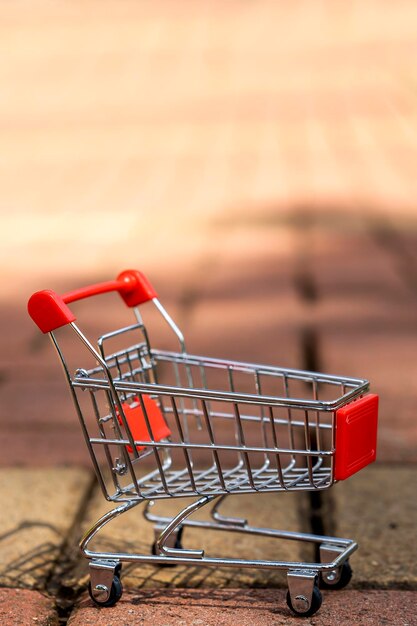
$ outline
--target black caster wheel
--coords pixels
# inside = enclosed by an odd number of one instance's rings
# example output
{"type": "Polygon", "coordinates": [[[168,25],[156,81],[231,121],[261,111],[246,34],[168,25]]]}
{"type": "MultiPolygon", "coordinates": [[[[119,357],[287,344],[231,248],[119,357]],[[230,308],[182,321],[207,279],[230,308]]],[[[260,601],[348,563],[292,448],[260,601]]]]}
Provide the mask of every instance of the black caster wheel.
{"type": "MultiPolygon", "coordinates": [[[[90,597],[97,606],[102,607],[110,607],[115,605],[121,598],[123,593],[123,589],[121,581],[119,575],[114,575],[110,592],[110,594],[107,600],[103,601],[93,596],[93,592],[90,581],[88,588],[90,597]]],[[[120,567],[119,570],[120,573],[120,567]]]]}
{"type": "Polygon", "coordinates": [[[324,589],[334,590],[341,589],[348,585],[352,577],[352,569],[347,559],[340,567],[324,576],[324,571],[320,576],[320,587],[324,589]]]}
{"type": "MultiPolygon", "coordinates": [[[[174,546],[175,549],[183,549],[182,543],[183,527],[182,525],[178,530],[176,540],[174,546]]],[[[174,567],[178,564],[174,563],[171,563],[167,562],[168,563],[158,563],[158,566],[163,567],[174,567]]],[[[156,541],[152,544],[151,549],[151,554],[155,556],[158,554],[157,551],[156,541]]]]}
{"type": "Polygon", "coordinates": [[[322,596],[317,584],[315,584],[313,590],[310,608],[303,610],[301,600],[295,609],[292,603],[291,598],[289,591],[287,593],[287,604],[289,608],[295,615],[304,617],[308,617],[314,615],[320,608],[322,604],[322,596]]]}

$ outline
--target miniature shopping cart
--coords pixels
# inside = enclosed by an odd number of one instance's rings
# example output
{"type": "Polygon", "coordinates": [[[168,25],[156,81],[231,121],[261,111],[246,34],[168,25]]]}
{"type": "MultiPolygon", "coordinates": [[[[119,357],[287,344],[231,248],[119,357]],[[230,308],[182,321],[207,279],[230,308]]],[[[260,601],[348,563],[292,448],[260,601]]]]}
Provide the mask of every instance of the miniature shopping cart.
{"type": "MultiPolygon", "coordinates": [[[[341,588],[349,582],[352,573],[347,559],[358,548],[354,540],[254,527],[242,520],[220,514],[219,505],[231,494],[307,491],[320,491],[358,471],[375,459],[378,397],[368,393],[369,383],[364,380],[191,355],[186,352],[183,335],[159,301],[153,288],[140,271],[128,270],[120,274],[116,280],[86,287],[60,296],[52,291],[39,291],[31,297],[28,307],[30,315],[42,331],[49,334],[61,361],[95,471],[105,498],[118,505],[95,523],[81,541],[81,551],[90,562],[90,596],[98,606],[113,606],[122,596],[120,576],[122,562],[219,567],[286,569],[288,586],[287,603],[294,613],[305,616],[314,614],[321,606],[319,583],[326,588],[341,588]],[[217,530],[315,543],[321,560],[315,563],[211,557],[202,551],[182,547],[181,536],[185,527],[217,530]],[[145,501],[145,517],[155,525],[155,542],[148,554],[94,551],[88,548],[89,543],[108,522],[145,501]],[[111,291],[117,292],[134,313],[134,324],[100,335],[96,344],[90,342],[75,323],[75,316],[67,305],[78,300],[111,291]],[[153,349],[139,307],[151,301],[179,341],[179,352],[153,349]],[[159,517],[150,509],[155,500],[190,497],[190,503],[174,517],[159,517]],[[65,349],[72,355],[74,334],[85,356],[74,373],[70,372],[65,349]],[[212,502],[210,521],[190,519],[191,514],[212,502]]],[[[99,310],[106,319],[106,309],[99,310]]]]}

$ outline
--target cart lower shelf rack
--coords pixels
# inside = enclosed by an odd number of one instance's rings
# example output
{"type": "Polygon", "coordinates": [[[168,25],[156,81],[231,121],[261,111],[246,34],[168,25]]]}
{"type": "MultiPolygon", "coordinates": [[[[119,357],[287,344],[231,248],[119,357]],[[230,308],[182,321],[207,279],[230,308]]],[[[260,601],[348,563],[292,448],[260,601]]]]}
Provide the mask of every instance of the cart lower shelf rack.
{"type": "Polygon", "coordinates": [[[160,302],[154,289],[144,276],[136,270],[127,270],[111,281],[82,288],[61,296],[52,291],[37,292],[29,300],[28,311],[41,330],[49,335],[61,361],[95,471],[104,496],[116,506],[96,522],[81,541],[81,550],[90,563],[90,596],[98,606],[113,606],[123,594],[120,576],[122,562],[152,563],[158,566],[184,564],[195,566],[281,569],[287,572],[289,608],[299,616],[313,615],[322,605],[319,585],[334,589],[344,587],[352,577],[348,558],[358,548],[354,540],[251,526],[246,520],[231,518],[219,513],[225,498],[233,495],[291,491],[315,491],[327,489],[336,481],[345,479],[375,460],[378,404],[378,396],[370,394],[367,380],[191,355],[186,350],[183,335],[160,302]],[[320,562],[284,562],[207,556],[203,550],[190,550],[183,546],[184,529],[188,527],[247,534],[319,544],[320,562]],[[110,520],[142,503],[146,517],[155,527],[155,541],[148,554],[110,553],[90,550],[89,543],[110,520]],[[134,323],[100,335],[94,344],[82,333],[68,304],[79,300],[115,290],[134,312],[134,323]],[[180,343],[178,352],[155,349],[151,343],[139,306],[151,301],[180,343]],[[173,517],[156,516],[151,508],[155,500],[187,497],[189,504],[173,517]],[[210,504],[210,521],[192,519],[192,513],[210,504]],[[77,367],[71,370],[65,352],[73,357],[73,338],[79,347],[77,367]]]}

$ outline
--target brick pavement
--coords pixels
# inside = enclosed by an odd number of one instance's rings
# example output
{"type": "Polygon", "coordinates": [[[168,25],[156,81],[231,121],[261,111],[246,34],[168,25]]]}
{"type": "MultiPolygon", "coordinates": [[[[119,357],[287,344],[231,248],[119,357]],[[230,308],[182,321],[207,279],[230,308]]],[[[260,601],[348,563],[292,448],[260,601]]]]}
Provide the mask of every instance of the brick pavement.
{"type": "MultiPolygon", "coordinates": [[[[90,491],[89,463],[55,356],[25,314],[27,294],[47,286],[61,291],[114,276],[121,268],[138,266],[149,275],[187,337],[190,351],[368,377],[381,396],[380,465],[341,485],[314,502],[307,499],[291,506],[291,523],[298,528],[308,523],[357,537],[362,548],[353,559],[357,589],[327,596],[321,611],[310,624],[350,623],[354,613],[358,624],[413,624],[413,594],[397,588],[416,589],[407,546],[413,517],[412,494],[417,433],[414,423],[417,271],[415,87],[416,3],[279,3],[268,0],[250,4],[236,0],[226,3],[100,3],[90,0],[83,7],[39,2],[5,3],[0,8],[0,50],[7,63],[0,64],[2,157],[0,171],[0,206],[3,212],[0,382],[3,400],[0,427],[7,502],[16,514],[0,524],[1,547],[6,565],[1,582],[19,589],[0,589],[4,597],[2,622],[54,624],[52,601],[20,587],[30,585],[56,598],[60,622],[64,625],[85,582],[85,570],[75,556],[77,533],[104,503],[90,491]],[[35,554],[17,574],[6,567],[32,547],[35,554]],[[31,526],[34,517],[51,526],[44,532],[31,526]],[[14,544],[11,524],[20,529],[24,541],[14,544]],[[44,543],[51,548],[45,561],[44,543]]],[[[218,596],[222,598],[224,623],[288,623],[281,590],[238,590],[239,606],[232,591],[161,590],[161,586],[174,584],[167,571],[150,576],[160,589],[132,594],[128,589],[142,584],[136,571],[126,576],[128,591],[119,606],[108,612],[95,610],[83,599],[70,624],[115,620],[127,623],[219,623],[218,596]]],[[[86,333],[119,321],[120,309],[110,296],[84,316],[86,333]]],[[[249,573],[237,577],[239,585],[280,584],[249,573]]],[[[220,571],[212,584],[227,587],[233,582],[220,571]]],[[[168,343],[166,331],[155,323],[153,335],[168,343]]],[[[133,531],[128,523],[119,536],[125,542],[133,531]]],[[[203,585],[203,573],[194,571],[194,583],[203,585]]],[[[184,571],[175,584],[186,584],[184,571]]]]}
{"type": "MultiPolygon", "coordinates": [[[[298,626],[301,618],[290,617],[284,607],[285,595],[284,590],[190,590],[180,589],[162,593],[158,591],[130,594],[115,607],[106,611],[102,611],[92,608],[88,601],[84,600],[68,621],[69,626],[85,626],[94,624],[98,626],[114,626],[136,624],[143,626],[158,624],[165,626],[226,626],[238,624],[242,626],[267,626],[271,624],[275,626],[298,626]]],[[[387,591],[349,592],[344,591],[337,593],[328,592],[320,614],[301,621],[305,626],[315,626],[339,624],[343,626],[382,626],[413,626],[415,622],[415,595],[411,592],[387,591]]]]}
{"type": "Polygon", "coordinates": [[[10,589],[0,588],[0,622],[8,626],[42,626],[58,626],[59,622],[53,599],[49,598],[37,591],[22,589],[10,589]]]}

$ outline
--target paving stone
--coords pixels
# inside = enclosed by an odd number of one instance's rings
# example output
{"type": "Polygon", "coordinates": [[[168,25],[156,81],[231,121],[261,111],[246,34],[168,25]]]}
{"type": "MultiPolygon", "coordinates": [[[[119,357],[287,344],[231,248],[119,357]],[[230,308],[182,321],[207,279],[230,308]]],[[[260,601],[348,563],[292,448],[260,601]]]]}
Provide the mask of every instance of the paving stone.
{"type": "Polygon", "coordinates": [[[0,588],[0,623],[6,626],[58,626],[59,622],[57,614],[54,607],[54,600],[34,590],[0,588]]]}
{"type": "Polygon", "coordinates": [[[266,229],[266,234],[259,238],[252,236],[251,228],[238,222],[237,226],[225,225],[213,242],[214,249],[208,253],[210,264],[194,283],[195,297],[187,316],[187,337],[191,351],[216,357],[291,367],[300,366],[299,341],[299,328],[303,321],[303,311],[293,283],[294,264],[293,243],[294,235],[288,228],[266,229]]]}
{"type": "Polygon", "coordinates": [[[2,384],[2,394],[7,411],[5,411],[1,426],[14,428],[15,432],[19,434],[26,429],[36,427],[47,432],[47,428],[56,429],[61,429],[63,434],[69,429],[79,424],[66,383],[61,371],[61,367],[57,361],[56,366],[61,380],[55,380],[46,376],[40,381],[27,380],[23,382],[10,381],[2,384]]]}
{"type": "Polygon", "coordinates": [[[91,461],[78,423],[72,428],[63,428],[58,425],[48,425],[45,429],[37,425],[31,425],[17,433],[13,425],[1,426],[0,433],[3,448],[0,465],[6,472],[9,467],[22,468],[27,468],[21,471],[31,472],[31,468],[48,468],[49,472],[54,472],[55,468],[72,466],[83,467],[91,471],[91,461]]]}
{"type": "Polygon", "coordinates": [[[412,335],[415,331],[415,315],[417,304],[415,290],[411,289],[406,277],[397,266],[389,250],[376,243],[372,235],[371,226],[363,225],[359,232],[348,227],[341,219],[335,216],[332,227],[326,229],[326,222],[320,223],[320,228],[309,236],[311,249],[306,270],[312,274],[312,280],[317,290],[318,299],[312,312],[312,319],[323,334],[330,330],[342,335],[347,331],[367,331],[378,330],[383,331],[400,330],[404,332],[407,328],[412,335]]]}
{"type": "Polygon", "coordinates": [[[316,221],[316,225],[311,233],[310,242],[311,247],[309,271],[313,272],[319,293],[324,298],[334,298],[344,294],[352,297],[357,296],[367,301],[377,297],[388,306],[394,297],[402,301],[411,301],[410,289],[400,274],[390,251],[376,242],[372,232],[372,222],[366,220],[366,215],[364,215],[362,224],[358,227],[351,223],[351,214],[330,216],[326,221],[326,212],[322,217],[319,209],[312,219],[316,221]]]}
{"type": "Polygon", "coordinates": [[[332,490],[334,509],[333,513],[336,524],[334,531],[338,536],[354,538],[359,544],[359,549],[352,557],[351,561],[354,572],[352,583],[355,587],[400,588],[417,588],[417,569],[415,551],[411,548],[417,522],[417,507],[415,495],[416,468],[412,466],[381,465],[369,467],[349,479],[334,486],[332,490]]]}
{"type": "Polygon", "coordinates": [[[117,626],[135,624],[146,626],[157,624],[164,626],[249,626],[295,626],[301,623],[307,626],[326,626],[333,624],[363,626],[412,626],[416,625],[415,606],[417,593],[408,591],[336,591],[323,593],[323,603],[319,612],[313,617],[300,619],[291,615],[286,605],[284,590],[236,589],[209,590],[205,589],[193,590],[178,589],[174,590],[154,590],[125,594],[116,606],[108,609],[97,609],[86,598],[72,614],[68,622],[68,626],[117,626]]]}
{"type": "MultiPolygon", "coordinates": [[[[190,587],[271,586],[280,586],[285,583],[285,575],[278,571],[254,569],[209,568],[199,566],[197,561],[195,566],[159,567],[146,564],[140,565],[124,564],[122,574],[123,585],[128,588],[190,587]]],[[[204,549],[209,556],[218,556],[297,561],[314,558],[309,545],[293,542],[268,539],[235,533],[186,528],[183,535],[183,546],[187,548],[204,549]]],[[[300,520],[299,513],[301,503],[299,494],[284,493],[280,494],[252,494],[229,497],[220,510],[223,514],[247,519],[252,525],[299,531],[307,529],[307,521],[300,520]]],[[[119,551],[130,553],[149,554],[151,546],[155,539],[153,525],[144,520],[139,509],[133,509],[111,522],[99,534],[93,546],[94,550],[119,551]]],[[[83,526],[87,529],[94,521],[111,508],[108,502],[103,501],[101,494],[97,494],[88,510],[83,526]]],[[[174,515],[191,502],[191,499],[174,499],[156,504],[152,512],[161,515],[174,515]]],[[[61,582],[66,586],[83,585],[86,581],[87,564],[83,560],[61,582]]],[[[208,519],[203,510],[196,514],[196,519],[208,519]]]]}
{"type": "Polygon", "coordinates": [[[299,325],[296,318],[300,316],[300,308],[294,300],[271,296],[255,301],[243,298],[232,301],[224,300],[212,301],[204,300],[196,306],[188,335],[190,344],[196,353],[218,358],[232,359],[254,363],[263,363],[275,366],[293,368],[300,367],[301,361],[299,342],[299,325]]]}
{"type": "Polygon", "coordinates": [[[2,555],[2,561],[0,573],[0,584],[4,586],[43,588],[46,580],[52,571],[68,532],[74,522],[91,481],[91,474],[82,469],[33,469],[1,468],[0,473],[0,489],[1,499],[8,513],[2,517],[0,523],[0,544],[2,555]]]}

